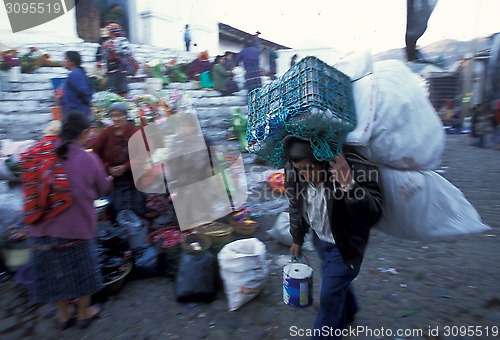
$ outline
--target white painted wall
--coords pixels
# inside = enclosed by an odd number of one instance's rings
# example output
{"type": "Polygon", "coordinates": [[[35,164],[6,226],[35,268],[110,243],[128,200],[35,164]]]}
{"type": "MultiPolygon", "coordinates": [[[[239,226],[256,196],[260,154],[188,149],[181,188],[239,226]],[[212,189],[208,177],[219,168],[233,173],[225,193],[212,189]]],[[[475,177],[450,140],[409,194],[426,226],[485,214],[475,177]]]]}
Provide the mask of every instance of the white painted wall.
{"type": "Polygon", "coordinates": [[[218,54],[221,55],[225,53],[227,51],[229,51],[237,53],[243,48],[242,44],[238,44],[227,41],[219,41],[218,50],[218,54]]]}
{"type": "Polygon", "coordinates": [[[186,24],[190,25],[192,39],[191,48],[191,52],[198,52],[208,49],[209,55],[216,55],[218,51],[218,25],[215,15],[215,11],[210,1],[184,0],[183,1],[173,0],[134,0],[135,4],[135,13],[131,12],[131,22],[135,21],[133,29],[135,30],[135,36],[131,37],[132,42],[152,45],[160,47],[184,50],[184,28],[186,24]]]}

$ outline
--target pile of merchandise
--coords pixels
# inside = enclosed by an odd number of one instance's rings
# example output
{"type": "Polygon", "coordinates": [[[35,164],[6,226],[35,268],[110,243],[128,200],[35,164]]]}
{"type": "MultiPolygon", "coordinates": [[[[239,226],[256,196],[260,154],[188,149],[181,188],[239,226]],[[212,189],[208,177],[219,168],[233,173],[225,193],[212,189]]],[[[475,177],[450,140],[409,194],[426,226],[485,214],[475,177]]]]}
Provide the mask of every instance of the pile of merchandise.
{"type": "Polygon", "coordinates": [[[137,126],[144,126],[150,123],[155,122],[159,123],[163,122],[165,118],[179,111],[180,108],[186,106],[189,99],[187,95],[182,94],[177,90],[163,90],[158,92],[154,95],[150,94],[142,94],[134,97],[128,100],[115,93],[107,91],[98,92],[93,95],[92,104],[92,109],[97,121],[108,127],[112,122],[108,115],[108,110],[110,105],[116,102],[128,102],[128,118],[137,126]]]}

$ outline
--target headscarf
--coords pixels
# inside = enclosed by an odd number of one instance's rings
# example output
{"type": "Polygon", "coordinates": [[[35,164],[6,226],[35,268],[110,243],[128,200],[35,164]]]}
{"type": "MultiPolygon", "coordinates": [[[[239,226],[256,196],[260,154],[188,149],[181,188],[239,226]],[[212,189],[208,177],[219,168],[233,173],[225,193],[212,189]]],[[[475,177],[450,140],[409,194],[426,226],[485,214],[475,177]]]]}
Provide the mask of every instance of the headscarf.
{"type": "Polygon", "coordinates": [[[125,33],[123,29],[119,24],[115,23],[111,23],[106,26],[106,29],[111,33],[118,37],[125,37],[125,33]]]}
{"type": "Polygon", "coordinates": [[[128,115],[128,104],[125,102],[116,102],[112,104],[111,104],[108,109],[108,114],[111,114],[111,112],[116,111],[118,111],[124,114],[124,115],[128,115]]]}
{"type": "Polygon", "coordinates": [[[207,61],[209,58],[208,51],[205,50],[205,51],[200,52],[198,56],[198,59],[202,61],[207,61]]]}
{"type": "Polygon", "coordinates": [[[62,122],[59,120],[53,120],[49,122],[43,132],[44,132],[44,136],[57,136],[60,134],[62,126],[62,122]]]}

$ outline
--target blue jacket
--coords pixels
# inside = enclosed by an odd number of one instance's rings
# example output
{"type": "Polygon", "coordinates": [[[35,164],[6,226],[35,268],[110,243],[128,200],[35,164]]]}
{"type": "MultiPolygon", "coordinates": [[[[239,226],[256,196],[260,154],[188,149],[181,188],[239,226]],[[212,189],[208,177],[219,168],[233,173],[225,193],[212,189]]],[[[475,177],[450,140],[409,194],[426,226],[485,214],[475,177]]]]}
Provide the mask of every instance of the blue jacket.
{"type": "Polygon", "coordinates": [[[79,111],[90,115],[90,104],[92,97],[94,91],[88,78],[82,68],[74,68],[69,74],[64,84],[62,102],[63,111],[62,109],[63,116],[69,112],[74,111],[79,111]]]}
{"type": "Polygon", "coordinates": [[[248,68],[251,67],[259,67],[260,53],[259,49],[257,47],[253,46],[249,46],[244,48],[238,54],[235,59],[235,65],[239,65],[242,61],[246,70],[248,68]]]}

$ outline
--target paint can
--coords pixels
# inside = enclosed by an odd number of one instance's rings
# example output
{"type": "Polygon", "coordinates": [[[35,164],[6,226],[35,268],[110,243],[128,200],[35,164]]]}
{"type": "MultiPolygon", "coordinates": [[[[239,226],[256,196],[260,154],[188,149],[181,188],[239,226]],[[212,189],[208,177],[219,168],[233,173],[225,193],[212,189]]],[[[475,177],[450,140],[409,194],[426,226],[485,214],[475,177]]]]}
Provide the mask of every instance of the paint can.
{"type": "Polygon", "coordinates": [[[313,280],[313,269],[306,264],[293,262],[286,265],[283,270],[283,302],[287,305],[300,308],[310,306],[313,300],[312,296],[313,280]]]}

